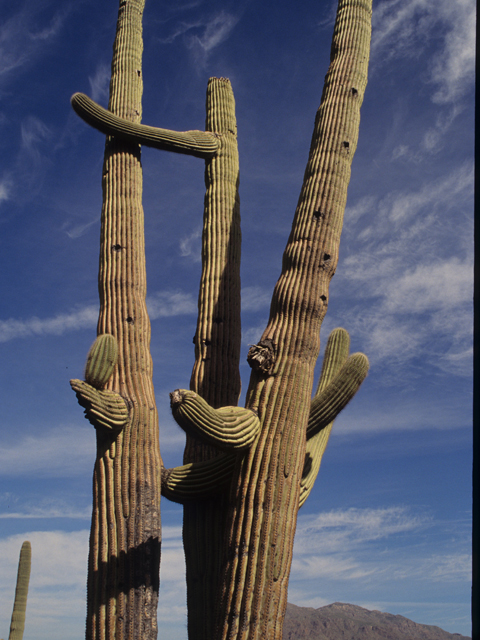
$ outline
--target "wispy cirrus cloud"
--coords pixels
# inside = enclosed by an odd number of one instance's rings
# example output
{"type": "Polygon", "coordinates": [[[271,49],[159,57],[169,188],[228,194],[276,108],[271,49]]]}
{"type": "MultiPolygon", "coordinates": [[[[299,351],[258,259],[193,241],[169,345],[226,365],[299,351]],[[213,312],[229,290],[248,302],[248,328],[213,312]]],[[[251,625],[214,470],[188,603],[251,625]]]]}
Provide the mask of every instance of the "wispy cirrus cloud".
{"type": "Polygon", "coordinates": [[[164,44],[169,44],[175,41],[177,38],[182,37],[187,47],[192,51],[195,61],[200,68],[204,68],[212,51],[221,44],[226,41],[241,17],[225,10],[221,10],[206,18],[204,17],[190,21],[183,21],[176,25],[170,34],[161,40],[164,44]]]}
{"type": "Polygon", "coordinates": [[[18,73],[20,68],[26,66],[40,55],[51,42],[55,40],[60,33],[65,20],[70,10],[70,3],[66,3],[52,15],[47,16],[43,11],[43,6],[39,3],[27,2],[8,19],[3,22],[0,28],[0,86],[4,85],[14,71],[18,73]]]}
{"type": "MultiPolygon", "coordinates": [[[[87,305],[65,313],[61,313],[49,318],[40,318],[35,316],[27,319],[18,319],[12,318],[5,320],[0,320],[0,343],[19,338],[25,338],[34,336],[55,335],[61,335],[67,332],[96,327],[99,309],[98,305],[87,305]]],[[[147,306],[151,320],[163,317],[194,314],[197,310],[197,303],[192,294],[179,291],[160,291],[147,297],[147,306]]]]}
{"type": "Polygon", "coordinates": [[[425,183],[418,191],[394,191],[379,199],[369,196],[346,209],[344,238],[356,248],[343,262],[335,280],[336,299],[346,299],[338,318],[327,316],[326,326],[342,324],[362,339],[362,348],[376,366],[389,358],[400,364],[419,358],[449,373],[470,375],[472,342],[471,309],[473,278],[473,217],[471,212],[473,193],[473,175],[471,166],[464,165],[441,179],[425,183]]]}
{"type": "Polygon", "coordinates": [[[475,42],[475,0],[462,0],[452,3],[447,0],[386,0],[375,7],[373,15],[372,50],[372,62],[374,66],[384,66],[386,62],[396,58],[417,58],[432,42],[441,38],[442,42],[431,59],[428,74],[428,80],[435,89],[431,97],[433,102],[444,104],[457,101],[473,88],[474,76],[475,42]]]}

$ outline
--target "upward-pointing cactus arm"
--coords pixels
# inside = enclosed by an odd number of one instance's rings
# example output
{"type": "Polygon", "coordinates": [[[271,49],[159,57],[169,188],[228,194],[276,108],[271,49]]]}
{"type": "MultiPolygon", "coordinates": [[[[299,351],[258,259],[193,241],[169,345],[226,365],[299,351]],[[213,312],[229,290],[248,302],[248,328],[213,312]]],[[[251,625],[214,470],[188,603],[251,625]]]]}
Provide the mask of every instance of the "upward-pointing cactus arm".
{"type": "Polygon", "coordinates": [[[311,491],[315,482],[333,425],[333,420],[353,397],[368,372],[368,359],[362,354],[356,354],[348,359],[350,338],[348,332],[341,328],[336,328],[330,335],[327,343],[320,377],[316,393],[312,402],[307,431],[305,462],[300,485],[299,507],[303,506],[311,491]]]}
{"type": "Polygon", "coordinates": [[[178,132],[131,122],[115,115],[97,104],[85,94],[75,93],[71,99],[72,106],[76,113],[88,124],[106,135],[115,136],[127,141],[158,149],[189,155],[205,159],[215,156],[219,145],[218,140],[214,133],[199,131],[178,132]]]}
{"type": "Polygon", "coordinates": [[[127,404],[124,399],[116,392],[103,389],[111,377],[118,358],[118,346],[115,337],[109,334],[102,334],[97,337],[89,351],[85,371],[85,382],[74,378],[70,383],[77,396],[78,403],[85,409],[85,416],[95,428],[102,427],[117,432],[121,431],[128,421],[129,415],[127,404]]]}

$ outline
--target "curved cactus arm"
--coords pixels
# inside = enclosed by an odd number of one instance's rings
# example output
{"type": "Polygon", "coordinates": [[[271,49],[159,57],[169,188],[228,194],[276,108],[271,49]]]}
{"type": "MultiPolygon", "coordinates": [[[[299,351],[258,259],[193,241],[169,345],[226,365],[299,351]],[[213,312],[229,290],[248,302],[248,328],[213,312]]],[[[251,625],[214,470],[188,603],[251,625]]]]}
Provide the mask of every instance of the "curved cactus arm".
{"type": "Polygon", "coordinates": [[[207,159],[215,156],[219,145],[217,137],[214,133],[199,131],[178,132],[131,122],[115,115],[97,104],[83,93],[75,93],[71,99],[72,106],[76,113],[88,124],[104,134],[118,137],[124,140],[159,149],[207,159]]]}
{"type": "Polygon", "coordinates": [[[214,409],[196,393],[192,391],[178,389],[170,394],[173,417],[179,426],[188,434],[197,436],[206,442],[226,451],[240,451],[249,448],[258,436],[260,429],[260,422],[257,415],[251,410],[239,407],[225,407],[214,409]]]}
{"type": "MultiPolygon", "coordinates": [[[[326,448],[333,424],[333,420],[323,429],[314,435],[307,437],[304,467],[300,484],[299,508],[304,504],[312,489],[319,471],[323,455],[326,448]]],[[[336,328],[329,335],[324,354],[321,373],[316,391],[315,396],[324,390],[345,363],[349,354],[350,338],[348,332],[342,328],[336,328]]]]}
{"type": "Polygon", "coordinates": [[[101,427],[118,432],[122,430],[128,422],[129,414],[127,403],[119,394],[108,390],[98,390],[87,383],[77,379],[70,380],[71,387],[75,391],[79,403],[85,410],[85,416],[95,428],[101,427]]]}
{"type": "Polygon", "coordinates": [[[231,480],[235,463],[237,456],[230,454],[222,454],[214,458],[205,461],[192,463],[169,469],[162,469],[162,495],[170,500],[181,504],[193,500],[210,497],[221,492],[227,487],[231,480]]]}
{"type": "Polygon", "coordinates": [[[312,437],[327,426],[341,412],[354,396],[368,373],[369,365],[368,357],[361,353],[357,353],[350,356],[333,380],[328,384],[326,388],[316,395],[312,402],[307,429],[307,439],[312,437]]]}
{"type": "Polygon", "coordinates": [[[18,570],[14,604],[9,635],[9,640],[22,640],[24,632],[26,611],[28,591],[31,567],[31,545],[29,541],[25,541],[22,545],[19,558],[18,570]]]}

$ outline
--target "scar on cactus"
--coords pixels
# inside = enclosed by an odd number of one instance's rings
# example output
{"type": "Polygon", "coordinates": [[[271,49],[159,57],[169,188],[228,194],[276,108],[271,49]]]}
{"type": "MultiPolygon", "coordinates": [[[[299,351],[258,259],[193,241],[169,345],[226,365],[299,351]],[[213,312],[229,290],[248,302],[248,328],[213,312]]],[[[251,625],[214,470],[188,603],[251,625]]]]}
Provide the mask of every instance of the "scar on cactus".
{"type": "Polygon", "coordinates": [[[28,591],[31,568],[31,543],[25,540],[22,545],[19,558],[15,596],[10,628],[9,640],[22,640],[24,632],[28,591]]]}

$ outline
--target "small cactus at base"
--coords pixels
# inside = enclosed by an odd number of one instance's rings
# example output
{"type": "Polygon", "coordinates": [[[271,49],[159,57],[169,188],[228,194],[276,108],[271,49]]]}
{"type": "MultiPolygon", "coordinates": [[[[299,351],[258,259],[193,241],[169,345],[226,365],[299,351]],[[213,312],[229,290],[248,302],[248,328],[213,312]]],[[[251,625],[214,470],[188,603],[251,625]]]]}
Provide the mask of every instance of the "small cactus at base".
{"type": "Polygon", "coordinates": [[[19,558],[15,597],[9,636],[9,640],[22,640],[24,632],[26,611],[27,600],[31,566],[31,545],[29,541],[25,541],[22,545],[19,558]]]}

